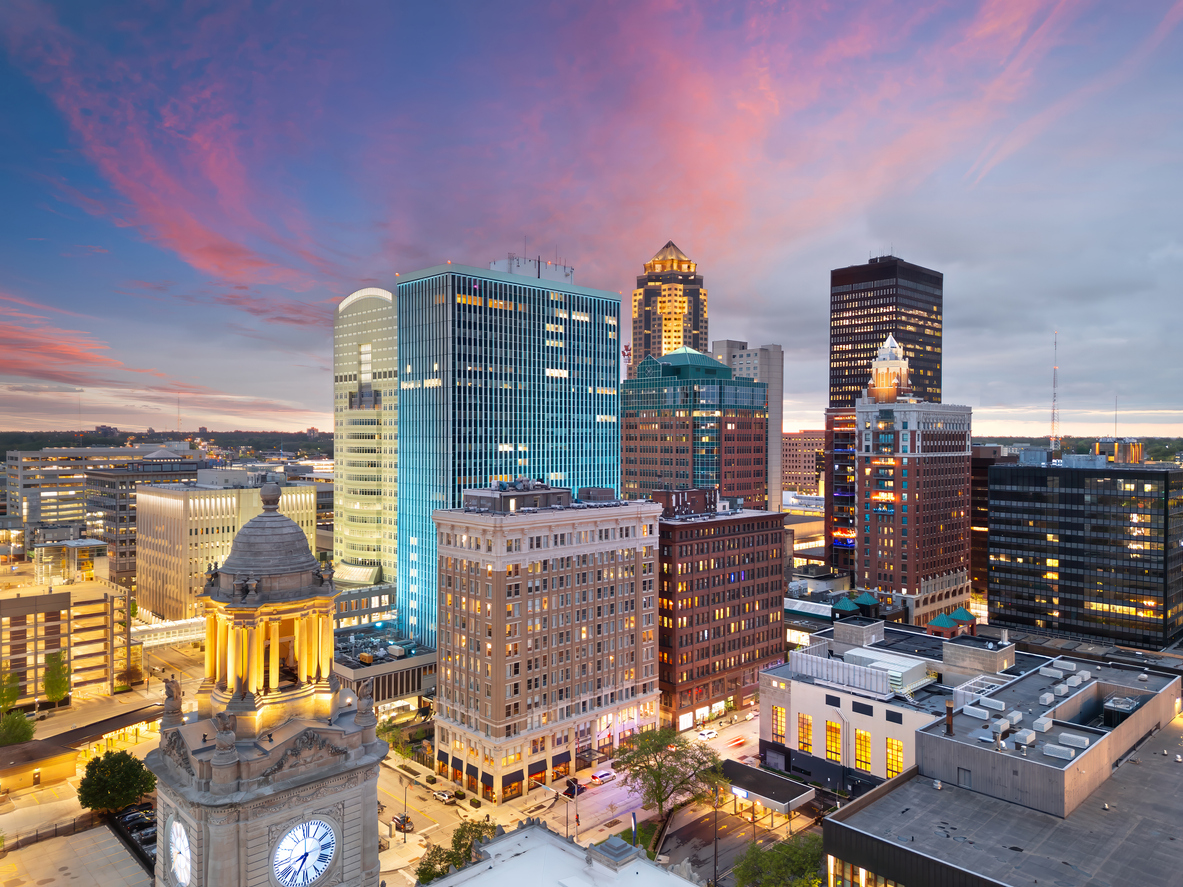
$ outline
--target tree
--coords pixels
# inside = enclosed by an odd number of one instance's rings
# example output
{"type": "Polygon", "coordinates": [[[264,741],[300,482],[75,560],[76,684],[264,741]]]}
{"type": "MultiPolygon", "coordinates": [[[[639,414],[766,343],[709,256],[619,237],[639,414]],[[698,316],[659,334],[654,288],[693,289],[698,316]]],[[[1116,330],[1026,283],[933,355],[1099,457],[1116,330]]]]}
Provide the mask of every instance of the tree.
{"type": "Polygon", "coordinates": [[[26,742],[32,739],[35,731],[35,723],[29,720],[22,711],[11,711],[0,717],[0,747],[26,742]]]}
{"type": "Polygon", "coordinates": [[[66,697],[70,690],[70,674],[65,664],[63,655],[60,651],[46,654],[43,675],[43,690],[46,697],[50,702],[56,704],[66,697]]]}
{"type": "Polygon", "coordinates": [[[15,673],[0,668],[0,714],[6,713],[12,709],[21,695],[21,689],[18,677],[15,673]]]}
{"type": "Polygon", "coordinates": [[[821,887],[820,870],[822,855],[822,838],[815,834],[797,835],[791,841],[766,847],[753,843],[736,864],[733,871],[738,887],[821,887]]]}
{"type": "Polygon", "coordinates": [[[667,806],[674,797],[684,795],[694,798],[705,798],[713,795],[716,786],[723,784],[719,754],[704,743],[690,740],[671,729],[636,733],[623,744],[615,762],[616,771],[624,773],[622,781],[633,795],[638,795],[645,807],[656,806],[659,818],[664,819],[667,806]]]}
{"type": "Polygon", "coordinates": [[[78,799],[81,806],[98,811],[114,811],[137,802],[140,797],[153,791],[156,785],[156,777],[147,768],[143,762],[127,751],[119,751],[106,753],[89,761],[84,775],[79,784],[78,799]]]}
{"type": "Polygon", "coordinates": [[[484,840],[494,836],[496,828],[494,822],[478,821],[463,821],[454,831],[450,849],[435,844],[424,854],[415,873],[418,881],[425,885],[431,881],[448,873],[450,867],[454,866],[459,869],[473,861],[474,847],[478,839],[484,840]]]}

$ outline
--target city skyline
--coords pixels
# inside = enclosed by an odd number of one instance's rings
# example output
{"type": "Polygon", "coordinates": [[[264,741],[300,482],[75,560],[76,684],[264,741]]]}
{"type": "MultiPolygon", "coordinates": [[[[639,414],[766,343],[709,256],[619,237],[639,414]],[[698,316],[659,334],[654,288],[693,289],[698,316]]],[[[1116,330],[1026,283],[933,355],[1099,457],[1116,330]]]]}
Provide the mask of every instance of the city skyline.
{"type": "Polygon", "coordinates": [[[1071,435],[1112,433],[1116,398],[1120,435],[1178,435],[1183,427],[1169,338],[1183,245],[1173,214],[1182,190],[1176,168],[1183,3],[1151,3],[1128,9],[997,3],[956,7],[855,7],[836,15],[798,4],[781,10],[665,8],[356,9],[345,15],[310,6],[278,20],[247,10],[149,12],[131,5],[91,8],[20,2],[0,11],[0,78],[7,100],[0,181],[11,210],[0,223],[0,415],[9,429],[174,427],[179,406],[183,427],[330,428],[332,399],[332,319],[337,301],[365,285],[394,290],[398,274],[445,262],[483,266],[512,252],[575,264],[577,285],[630,294],[640,264],[670,239],[694,258],[711,288],[711,336],[783,345],[786,354],[784,428],[818,428],[827,402],[828,272],[885,252],[945,273],[944,393],[974,408],[976,436],[1048,432],[1053,332],[1059,330],[1061,429],[1071,435]],[[427,49],[447,40],[456,54],[427,49]]]}

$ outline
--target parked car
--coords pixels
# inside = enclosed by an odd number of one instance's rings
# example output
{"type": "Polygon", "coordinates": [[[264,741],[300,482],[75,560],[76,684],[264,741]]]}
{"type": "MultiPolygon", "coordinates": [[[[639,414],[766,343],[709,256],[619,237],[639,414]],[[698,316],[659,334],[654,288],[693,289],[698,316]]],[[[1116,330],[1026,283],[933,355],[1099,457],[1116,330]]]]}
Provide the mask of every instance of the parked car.
{"type": "Polygon", "coordinates": [[[392,819],[392,824],[397,832],[414,832],[414,825],[412,820],[405,814],[396,814],[392,819]]]}
{"type": "Polygon", "coordinates": [[[126,829],[130,829],[134,826],[144,823],[149,824],[154,824],[156,820],[155,812],[150,810],[141,810],[118,818],[119,823],[126,829]]]}
{"type": "Polygon", "coordinates": [[[157,831],[156,826],[154,825],[134,834],[134,839],[141,845],[155,844],[157,831]]]}
{"type": "Polygon", "coordinates": [[[569,798],[574,798],[576,795],[581,794],[587,791],[587,786],[576,782],[572,781],[564,791],[563,795],[569,798]]]}
{"type": "Polygon", "coordinates": [[[143,818],[134,820],[124,824],[125,829],[133,836],[146,829],[156,827],[156,819],[154,815],[148,815],[143,818]]]}
{"type": "Polygon", "coordinates": [[[745,715],[745,721],[750,721],[754,719],[756,715],[754,711],[749,710],[745,715]]]}
{"type": "Polygon", "coordinates": [[[590,783],[597,786],[605,784],[616,779],[616,775],[613,771],[606,770],[595,772],[590,778],[590,783]]]}
{"type": "Polygon", "coordinates": [[[451,791],[446,790],[434,791],[432,796],[437,800],[445,804],[450,804],[455,803],[455,797],[451,791]]]}
{"type": "Polygon", "coordinates": [[[154,805],[150,802],[144,802],[123,808],[115,815],[118,821],[123,822],[135,817],[138,814],[144,811],[151,811],[154,805]]]}
{"type": "Polygon", "coordinates": [[[704,741],[713,739],[718,736],[718,731],[709,728],[701,730],[698,734],[698,739],[704,741]]]}

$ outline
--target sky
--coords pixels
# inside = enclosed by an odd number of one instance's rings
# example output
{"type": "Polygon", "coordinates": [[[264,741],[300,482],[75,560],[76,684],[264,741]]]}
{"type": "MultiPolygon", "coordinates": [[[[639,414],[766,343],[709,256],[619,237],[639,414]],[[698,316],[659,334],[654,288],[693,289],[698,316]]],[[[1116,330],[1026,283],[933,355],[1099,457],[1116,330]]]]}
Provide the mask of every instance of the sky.
{"type": "Polygon", "coordinates": [[[944,400],[973,406],[975,437],[1047,434],[1055,361],[1064,434],[1113,434],[1115,401],[1120,435],[1183,435],[1183,361],[1178,344],[1183,298],[1183,0],[1112,2],[691,2],[245,2],[45,3],[9,0],[0,5],[0,429],[148,428],[219,429],[330,430],[333,305],[361,286],[393,287],[394,275],[449,261],[482,267],[512,251],[565,259],[583,285],[630,294],[644,261],[671,239],[698,263],[710,295],[710,336],[785,347],[785,430],[820,427],[826,403],[829,271],[887,252],[945,273],[944,400]]]}

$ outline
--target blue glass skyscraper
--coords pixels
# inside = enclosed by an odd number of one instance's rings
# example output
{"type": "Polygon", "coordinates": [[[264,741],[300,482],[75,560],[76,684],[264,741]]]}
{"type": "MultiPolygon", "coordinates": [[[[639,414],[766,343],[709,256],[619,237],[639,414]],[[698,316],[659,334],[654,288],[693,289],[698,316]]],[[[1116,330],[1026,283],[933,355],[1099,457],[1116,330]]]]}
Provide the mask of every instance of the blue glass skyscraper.
{"type": "Polygon", "coordinates": [[[575,489],[594,486],[618,488],[620,476],[619,383],[620,374],[619,295],[572,285],[569,273],[549,280],[531,262],[531,276],[453,265],[438,266],[399,278],[396,295],[398,356],[397,593],[401,621],[414,636],[431,645],[436,643],[437,557],[432,511],[462,506],[461,491],[523,476],[575,489]]]}

